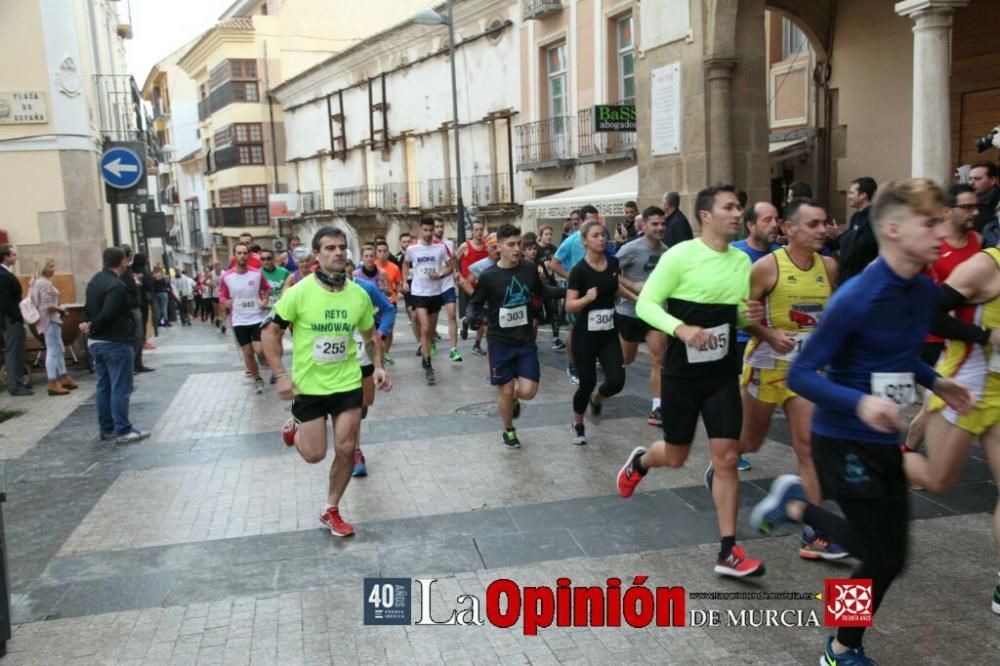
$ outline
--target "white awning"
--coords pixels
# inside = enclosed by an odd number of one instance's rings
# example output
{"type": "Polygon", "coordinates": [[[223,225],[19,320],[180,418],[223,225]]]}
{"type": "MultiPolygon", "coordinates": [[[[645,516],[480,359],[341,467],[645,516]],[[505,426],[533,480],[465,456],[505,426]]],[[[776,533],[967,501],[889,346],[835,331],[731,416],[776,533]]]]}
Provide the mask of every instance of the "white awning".
{"type": "Polygon", "coordinates": [[[769,156],[772,161],[778,161],[796,156],[808,150],[807,138],[798,138],[790,140],[773,142],[769,143],[769,156]]]}
{"type": "Polygon", "coordinates": [[[624,216],[624,203],[638,198],[638,166],[633,166],[620,172],[585,185],[537,199],[524,202],[524,214],[539,219],[566,219],[572,211],[586,204],[591,204],[598,208],[602,216],[624,216]]]}

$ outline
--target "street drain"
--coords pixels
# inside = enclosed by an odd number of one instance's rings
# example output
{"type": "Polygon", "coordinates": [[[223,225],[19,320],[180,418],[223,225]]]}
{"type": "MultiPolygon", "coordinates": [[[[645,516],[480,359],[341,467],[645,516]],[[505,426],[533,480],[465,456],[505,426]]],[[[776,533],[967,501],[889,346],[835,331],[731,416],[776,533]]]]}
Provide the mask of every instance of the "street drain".
{"type": "Polygon", "coordinates": [[[498,416],[497,407],[495,402],[482,402],[463,406],[456,409],[454,413],[472,416],[483,417],[494,417],[498,416]]]}

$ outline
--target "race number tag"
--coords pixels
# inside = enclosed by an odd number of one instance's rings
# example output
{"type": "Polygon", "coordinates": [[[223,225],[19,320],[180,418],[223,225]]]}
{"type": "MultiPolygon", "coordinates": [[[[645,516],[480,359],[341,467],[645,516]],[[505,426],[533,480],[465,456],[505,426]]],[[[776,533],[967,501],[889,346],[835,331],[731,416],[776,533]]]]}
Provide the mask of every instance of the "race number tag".
{"type": "Polygon", "coordinates": [[[511,308],[500,307],[499,311],[499,326],[502,328],[512,328],[521,326],[527,324],[527,305],[523,305],[511,308]]]}
{"type": "Polygon", "coordinates": [[[993,346],[988,366],[988,370],[991,372],[1000,373],[1000,348],[993,346]]]}
{"type": "Polygon", "coordinates": [[[260,310],[260,305],[257,300],[249,299],[242,299],[234,301],[234,310],[237,315],[252,315],[257,314],[260,310]]]}
{"type": "Polygon", "coordinates": [[[371,365],[372,361],[369,359],[365,350],[365,344],[363,339],[360,334],[356,332],[355,337],[357,357],[360,365],[363,366],[371,365]]]}
{"type": "Polygon", "coordinates": [[[602,309],[598,310],[591,310],[588,314],[588,331],[606,331],[614,329],[614,309],[602,309]]]}
{"type": "Polygon", "coordinates": [[[436,267],[431,264],[424,264],[419,267],[418,272],[421,277],[428,278],[436,272],[436,267]]]}
{"type": "Polygon", "coordinates": [[[688,363],[695,364],[717,361],[725,357],[728,352],[730,340],[730,328],[728,324],[724,324],[704,330],[712,336],[706,344],[698,348],[690,346],[686,346],[687,357],[688,363]]]}
{"type": "Polygon", "coordinates": [[[784,354],[774,353],[774,358],[784,361],[793,362],[801,351],[812,332],[810,331],[801,331],[796,333],[792,339],[794,342],[794,347],[788,352],[784,354]]]}
{"type": "Polygon", "coordinates": [[[913,373],[871,373],[871,395],[889,400],[900,406],[914,404],[917,400],[915,379],[913,373]]]}
{"type": "Polygon", "coordinates": [[[348,338],[344,336],[338,337],[324,337],[320,336],[315,339],[314,343],[313,360],[317,362],[324,363],[341,362],[347,360],[348,350],[348,338]]]}

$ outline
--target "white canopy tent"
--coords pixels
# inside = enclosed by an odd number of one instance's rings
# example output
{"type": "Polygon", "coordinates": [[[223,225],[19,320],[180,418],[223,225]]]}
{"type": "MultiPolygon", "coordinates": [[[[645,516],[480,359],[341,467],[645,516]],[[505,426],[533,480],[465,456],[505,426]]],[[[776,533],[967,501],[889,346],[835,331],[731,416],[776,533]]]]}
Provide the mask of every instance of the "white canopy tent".
{"type": "Polygon", "coordinates": [[[534,200],[527,201],[524,205],[524,216],[539,219],[567,219],[571,212],[588,203],[597,207],[602,216],[624,216],[624,202],[637,199],[638,191],[638,166],[633,166],[620,172],[585,185],[534,200]]]}

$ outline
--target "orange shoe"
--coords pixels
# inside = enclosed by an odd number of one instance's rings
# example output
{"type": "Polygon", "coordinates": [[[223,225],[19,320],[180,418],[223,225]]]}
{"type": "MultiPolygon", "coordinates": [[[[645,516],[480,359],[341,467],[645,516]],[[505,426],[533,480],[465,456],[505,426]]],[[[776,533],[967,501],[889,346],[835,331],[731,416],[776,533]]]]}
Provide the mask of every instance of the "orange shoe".
{"type": "Polygon", "coordinates": [[[78,385],[73,378],[68,375],[64,375],[59,381],[63,388],[70,390],[74,390],[78,388],[78,385]]]}
{"type": "Polygon", "coordinates": [[[69,390],[63,387],[58,380],[54,380],[49,382],[47,388],[48,395],[52,396],[61,395],[69,395],[69,390]]]}

